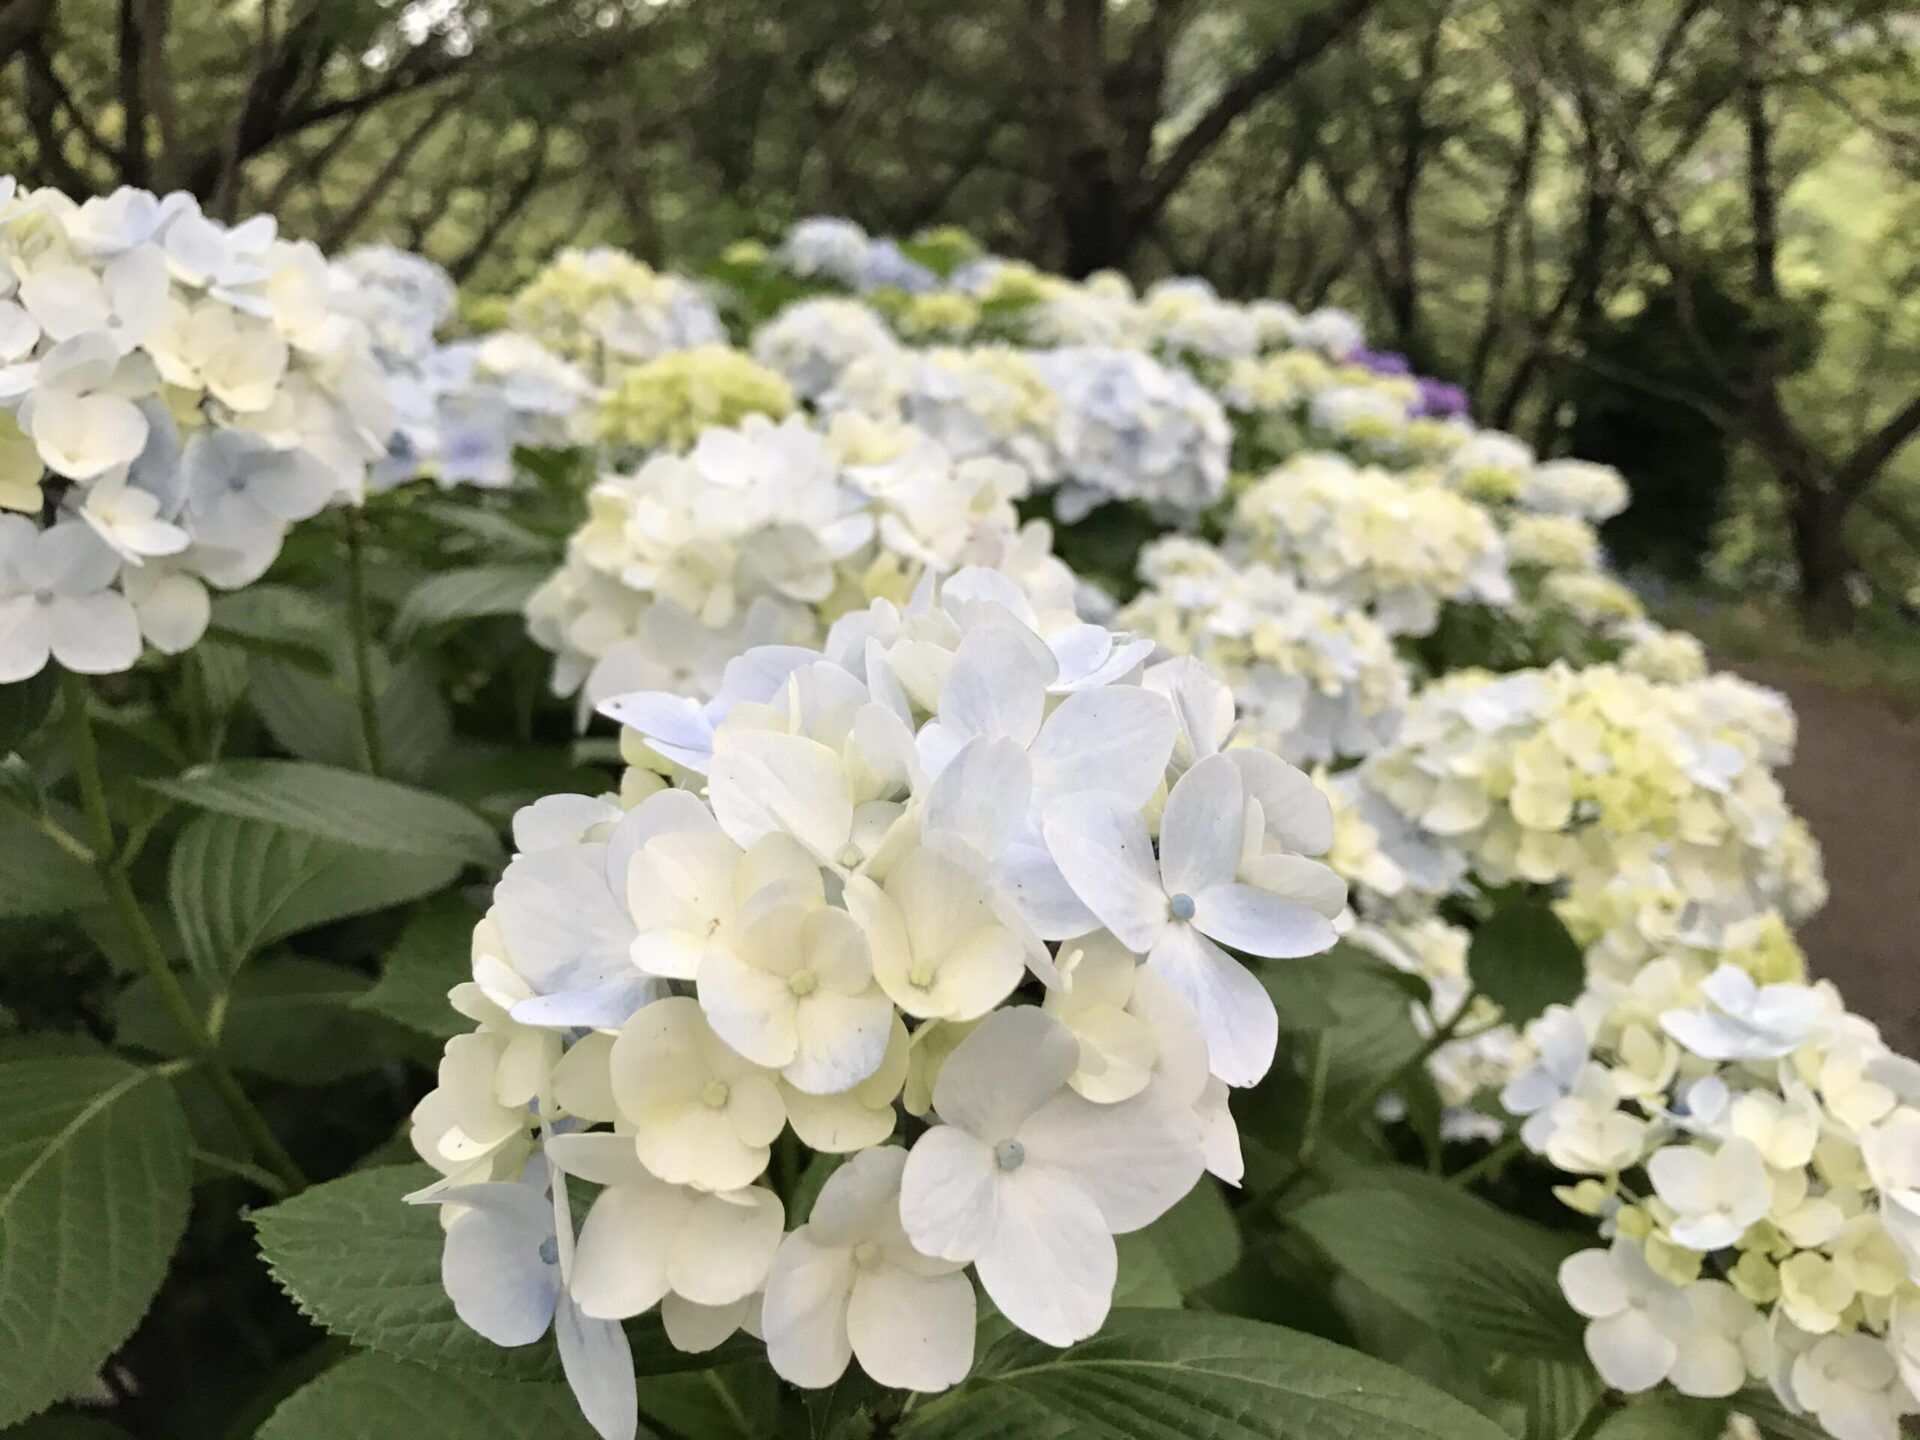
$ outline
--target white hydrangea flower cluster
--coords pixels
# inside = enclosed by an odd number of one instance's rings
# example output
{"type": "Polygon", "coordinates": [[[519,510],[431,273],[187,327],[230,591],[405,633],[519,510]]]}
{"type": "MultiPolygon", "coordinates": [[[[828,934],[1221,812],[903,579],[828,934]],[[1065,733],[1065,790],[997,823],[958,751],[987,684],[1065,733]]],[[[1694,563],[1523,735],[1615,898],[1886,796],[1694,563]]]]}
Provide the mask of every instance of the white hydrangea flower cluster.
{"type": "Polygon", "coordinates": [[[616,1322],[657,1307],[673,1344],[704,1351],[742,1327],[763,1335],[774,1370],[803,1387],[831,1385],[854,1359],[880,1384],[931,1392],[969,1372],[976,1325],[972,1274],[1009,1322],[1055,1346],[1093,1335],[1107,1315],[1116,1276],[1115,1237],[1153,1222],[1209,1171],[1237,1184],[1242,1169],[1226,1088],[1257,1083],[1275,1058],[1278,1019],[1269,993],[1234,953],[1284,960],[1329,949],[1345,887],[1312,856],[1331,840],[1331,814],[1311,780],[1267,751],[1222,748],[1234,722],[1231,695],[1191,658],[1145,669],[1150,644],[1086,624],[1051,630],[1007,577],[977,568],[841,618],[821,652],[785,647],[742,653],[706,706],[674,693],[629,694],[607,704],[678,786],[644,773],[615,800],[553,796],[516,817],[516,854],[474,936],[474,979],[451,996],[478,1028],[449,1042],[436,1088],[414,1112],[414,1145],[446,1178],[415,1198],[448,1207],[445,1277],[459,1313],[499,1343],[528,1343],[553,1326],[587,1414],[607,1437],[632,1435],[632,1376],[616,1322]],[[791,1234],[765,1175],[776,1149],[848,1157],[791,1234]],[[598,1187],[575,1237],[568,1189],[598,1187]]]}
{"type": "Polygon", "coordinates": [[[1070,347],[1043,352],[1036,357],[1041,374],[1059,396],[1059,418],[1054,437],[1062,485],[1055,497],[1056,514],[1069,523],[1109,500],[1138,501],[1163,518],[1189,521],[1225,494],[1232,431],[1220,403],[1184,370],[1170,368],[1137,351],[1088,347],[1070,347]]]}
{"type": "Polygon", "coordinates": [[[661,273],[622,251],[608,247],[563,250],[513,296],[509,309],[510,324],[581,370],[598,386],[612,383],[626,366],[706,344],[725,344],[726,334],[715,306],[696,284],[682,277],[661,273]]]}
{"type": "Polygon", "coordinates": [[[973,564],[996,566],[1017,577],[1044,611],[1071,613],[1073,579],[1052,555],[1045,526],[1020,527],[1011,502],[1027,490],[1024,471],[992,458],[957,460],[917,431],[850,418],[823,432],[798,415],[778,424],[756,414],[734,428],[709,428],[686,454],[661,453],[630,473],[607,475],[588,494],[588,518],[569,543],[567,561],[530,599],[526,613],[534,639],[557,654],[554,690],[567,695],[584,687],[588,704],[629,689],[669,689],[704,698],[715,694],[728,661],[756,644],[816,644],[833,618],[882,594],[903,600],[923,573],[973,564]]]}
{"type": "Polygon", "coordinates": [[[421,364],[434,347],[438,330],[456,313],[457,287],[446,270],[427,257],[386,245],[369,245],[347,251],[334,264],[350,283],[350,293],[360,299],[360,315],[369,328],[377,359],[391,372],[398,363],[421,364]]]}
{"type": "Polygon", "coordinates": [[[1701,900],[1759,907],[1778,904],[1797,920],[1810,890],[1804,874],[1811,843],[1787,807],[1769,763],[1776,752],[1713,704],[1713,695],[1691,686],[1666,686],[1607,665],[1578,670],[1559,665],[1504,675],[1467,670],[1441,677],[1417,693],[1394,746],[1368,760],[1361,777],[1367,788],[1418,832],[1419,845],[1457,853],[1484,883],[1568,884],[1577,892],[1653,865],[1665,867],[1701,900]]]}
{"type": "Polygon", "coordinates": [[[374,354],[384,374],[394,424],[385,456],[370,476],[373,488],[386,489],[425,474],[445,488],[466,484],[499,489],[513,483],[515,447],[566,448],[589,439],[587,408],[597,392],[584,374],[524,334],[501,330],[477,339],[441,344],[436,335],[454,314],[456,291],[450,276],[427,258],[381,245],[349,251],[335,266],[356,287],[349,298],[374,335],[374,354]]]}
{"type": "Polygon", "coordinates": [[[1139,305],[1140,320],[1153,350],[1170,358],[1206,361],[1229,361],[1255,354],[1262,346],[1262,319],[1247,307],[1222,300],[1207,281],[1190,277],[1160,280],[1148,288],[1139,305]]]}
{"type": "Polygon", "coordinates": [[[1387,634],[1365,615],[1301,587],[1263,564],[1239,565],[1203,541],[1171,534],[1146,547],[1139,568],[1147,587],[1120,612],[1118,624],[1146,636],[1171,655],[1196,655],[1231,686],[1251,741],[1272,748],[1292,763],[1305,765],[1367,756],[1393,740],[1409,698],[1412,676],[1387,634]]]}
{"type": "Polygon", "coordinates": [[[832,390],[820,398],[821,408],[830,414],[843,409],[918,428],[958,460],[993,457],[1020,466],[1036,489],[1054,482],[1059,471],[1054,439],[1061,417],[1061,400],[1030,353],[1005,346],[983,346],[966,349],[944,348],[870,354],[844,369],[832,390]]]}
{"type": "Polygon", "coordinates": [[[755,333],[751,349],[755,360],[782,375],[800,398],[814,402],[838,387],[845,372],[858,362],[871,358],[877,366],[900,362],[904,358],[893,334],[879,314],[860,301],[833,297],[808,299],[789,306],[755,333]]]}
{"type": "Polygon", "coordinates": [[[933,290],[940,284],[936,273],[906,256],[892,239],[871,237],[854,221],[833,217],[813,217],[795,224],[776,252],[776,259],[795,276],[834,282],[861,293],[885,289],[917,294],[933,290]]]}
{"type": "Polygon", "coordinates": [[[175,654],[195,644],[209,622],[208,584],[231,589],[255,581],[276,557],[288,527],[336,501],[357,503],[392,425],[369,335],[338,278],[314,246],[281,240],[269,216],[229,228],[205,216],[192,196],[126,188],[78,204],[54,189],[22,190],[0,178],[0,510],[0,581],[0,684],[28,678],[52,660],[79,673],[114,673],[133,667],[146,643],[175,654]]]}
{"type": "Polygon", "coordinates": [[[1896,1440],[1902,1417],[1920,1408],[1920,1067],[1890,1052],[1872,1025],[1847,1011],[1830,984],[1808,985],[1788,938],[1781,945],[1733,946],[1710,969],[1690,959],[1662,955],[1625,980],[1597,979],[1574,1006],[1551,1008],[1528,1032],[1537,1060],[1502,1092],[1529,1146],[1580,1180],[1558,1192],[1570,1207],[1598,1218],[1609,1247],[1578,1252],[1559,1271],[1568,1301],[1587,1319],[1586,1350],[1607,1383],[1632,1393],[1666,1383],[1687,1395],[1724,1398],[1753,1379],[1768,1384],[1791,1413],[1809,1415],[1838,1440],[1896,1440]]]}
{"type": "Polygon", "coordinates": [[[1228,550],[1295,578],[1304,586],[1348,605],[1363,606],[1387,633],[1421,635],[1433,630],[1445,601],[1503,605],[1514,598],[1502,536],[1487,511],[1441,488],[1409,482],[1378,468],[1359,468],[1334,455],[1308,455],[1270,473],[1239,494],[1228,528],[1228,550]]]}

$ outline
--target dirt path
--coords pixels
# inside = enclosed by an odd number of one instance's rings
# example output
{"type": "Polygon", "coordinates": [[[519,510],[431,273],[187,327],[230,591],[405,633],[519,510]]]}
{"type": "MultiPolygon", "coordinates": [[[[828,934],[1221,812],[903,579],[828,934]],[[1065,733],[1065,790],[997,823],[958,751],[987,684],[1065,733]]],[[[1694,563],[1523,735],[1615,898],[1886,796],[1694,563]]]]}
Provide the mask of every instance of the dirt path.
{"type": "Polygon", "coordinates": [[[1839,985],[1853,1009],[1879,1023],[1889,1043],[1908,1055],[1920,1055],[1920,858],[1920,727],[1900,721],[1868,695],[1838,689],[1796,671],[1760,663],[1733,666],[1750,678],[1788,693],[1799,716],[1799,752],[1782,779],[1790,802],[1808,820],[1824,850],[1831,895],[1828,906],[1800,933],[1814,970],[1839,985]]]}

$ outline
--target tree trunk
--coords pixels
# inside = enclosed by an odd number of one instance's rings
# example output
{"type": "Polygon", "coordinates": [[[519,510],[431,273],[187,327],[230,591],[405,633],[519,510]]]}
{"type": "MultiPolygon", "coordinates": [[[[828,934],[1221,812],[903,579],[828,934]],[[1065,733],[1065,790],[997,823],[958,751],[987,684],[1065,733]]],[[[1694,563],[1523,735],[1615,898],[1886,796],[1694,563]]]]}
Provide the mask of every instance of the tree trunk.
{"type": "Polygon", "coordinates": [[[1800,599],[1807,623],[1817,634],[1832,635],[1844,632],[1851,624],[1853,607],[1846,582],[1854,567],[1845,534],[1847,505],[1806,477],[1800,479],[1790,518],[1791,539],[1799,572],[1800,599]]]}

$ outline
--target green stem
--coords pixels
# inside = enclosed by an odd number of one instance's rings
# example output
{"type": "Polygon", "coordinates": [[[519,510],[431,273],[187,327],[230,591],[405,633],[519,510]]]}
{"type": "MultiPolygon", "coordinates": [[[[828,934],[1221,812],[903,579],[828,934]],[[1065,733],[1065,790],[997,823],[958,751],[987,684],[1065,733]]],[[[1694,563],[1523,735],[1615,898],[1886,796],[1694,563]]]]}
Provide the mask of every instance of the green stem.
{"type": "Polygon", "coordinates": [[[305,1188],[308,1180],[274,1134],[218,1052],[172,968],[139,903],[115,849],[114,831],[101,772],[98,748],[88,712],[86,683],[70,672],[62,672],[62,703],[85,817],[91,838],[93,866],[117,917],[129,935],[148,980],[179,1033],[189,1055],[203,1065],[218,1096],[251,1141],[257,1156],[291,1194],[305,1188]]]}
{"type": "Polygon", "coordinates": [[[1501,1169],[1518,1154],[1523,1147],[1520,1136],[1516,1134],[1507,1137],[1495,1147],[1473,1162],[1447,1178],[1450,1184],[1463,1188],[1470,1186],[1485,1176],[1501,1169]]]}
{"type": "Polygon", "coordinates": [[[1316,1144],[1324,1109],[1330,1073],[1333,1045],[1332,1031],[1324,1029],[1316,1034],[1307,1111],[1296,1158],[1303,1163],[1310,1158],[1316,1144]]]}
{"type": "Polygon", "coordinates": [[[1364,1091],[1336,1113],[1327,1124],[1307,1130],[1294,1162],[1275,1183],[1251,1201],[1251,1209],[1258,1214],[1272,1208],[1313,1171],[1312,1163],[1320,1136],[1327,1133],[1341,1134],[1351,1125],[1371,1114],[1382,1098],[1402,1084],[1407,1077],[1421,1070],[1434,1053],[1452,1040],[1476,998],[1475,992],[1469,991],[1448,1021],[1442,1025],[1400,1066],[1364,1091]]]}
{"type": "Polygon", "coordinates": [[[1619,1401],[1609,1392],[1603,1392],[1595,1401],[1570,1440],[1591,1440],[1619,1407],[1619,1401]]]}
{"type": "Polygon", "coordinates": [[[373,681],[370,648],[370,627],[365,579],[363,518],[359,509],[350,507],[346,510],[347,569],[349,608],[356,690],[363,747],[369,771],[378,777],[385,771],[376,694],[373,681]]]}

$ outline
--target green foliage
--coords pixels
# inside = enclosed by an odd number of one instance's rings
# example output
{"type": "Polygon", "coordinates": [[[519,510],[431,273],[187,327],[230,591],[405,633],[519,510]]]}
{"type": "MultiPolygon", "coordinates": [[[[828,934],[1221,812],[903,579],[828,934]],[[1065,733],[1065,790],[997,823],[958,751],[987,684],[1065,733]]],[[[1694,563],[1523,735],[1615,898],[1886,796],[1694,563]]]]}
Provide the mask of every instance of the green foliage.
{"type": "Polygon", "coordinates": [[[980,1361],[977,1375],[952,1396],[921,1407],[899,1433],[920,1440],[1206,1440],[1496,1440],[1500,1429],[1457,1401],[1380,1362],[1324,1340],[1252,1321],[1197,1312],[1116,1311],[1100,1335],[1061,1352],[1020,1336],[1001,1342],[980,1361]]]}
{"type": "Polygon", "coordinates": [[[551,571],[550,565],[508,565],[502,564],[447,571],[430,576],[409,592],[396,615],[393,628],[396,641],[408,642],[435,628],[479,617],[519,614],[527,599],[551,571]]]}
{"type": "Polygon", "coordinates": [[[1579,1243],[1503,1213],[1469,1193],[1412,1171],[1383,1172],[1377,1184],[1338,1188],[1290,1212],[1287,1223],[1322,1249],[1335,1265],[1420,1322],[1511,1354],[1557,1360],[1580,1358],[1582,1324],[1562,1299],[1556,1279],[1557,1266],[1579,1243]]]}
{"type": "Polygon", "coordinates": [[[501,864],[501,846],[491,827],[467,808],[434,794],[365,775],[318,765],[278,760],[236,760],[200,766],[174,779],[149,781],[149,787],[176,801],[221,814],[275,824],[297,832],[386,854],[400,853],[489,866],[501,864]]]}
{"type": "Polygon", "coordinates": [[[1469,974],[1479,991],[1500,1006],[1509,1022],[1518,1026],[1536,1017],[1551,1005],[1571,1003],[1585,983],[1583,952],[1547,901],[1530,895],[1505,897],[1492,914],[1475,928],[1468,953],[1469,974]]]}
{"type": "MultiPolygon", "coordinates": [[[[264,958],[240,971],[217,1005],[219,990],[194,976],[183,979],[183,988],[198,1010],[218,1016],[215,1039],[223,1056],[240,1071],[293,1084],[319,1085],[373,1069],[387,1061],[391,1047],[381,1022],[356,1007],[369,983],[364,975],[336,964],[297,957],[264,958]]],[[[114,1009],[119,1042],[157,1055],[183,1055],[187,1051],[176,1026],[150,981],[142,978],[122,992],[114,1009]]]]}
{"type": "Polygon", "coordinates": [[[455,1314],[440,1280],[441,1225],[437,1206],[405,1206],[402,1197],[437,1178],[422,1165],[381,1167],[350,1174],[252,1215],[263,1255],[275,1280],[314,1323],[384,1357],[445,1370],[521,1379],[557,1378],[557,1358],[547,1342],[515,1351],[494,1346],[466,1327],[455,1314]]]}
{"type": "Polygon", "coordinates": [[[247,959],[275,941],[343,918],[383,910],[444,888],[460,872],[461,860],[442,856],[371,851],[267,822],[216,811],[195,816],[177,838],[170,861],[169,897],[188,959],[201,977],[216,986],[227,982],[247,959]]]}
{"type": "Polygon", "coordinates": [[[0,1425],[24,1419],[87,1383],[138,1322],[159,1286],[187,1219],[189,1170],[186,1126],[168,1085],[155,1074],[107,1056],[73,1056],[0,1062],[0,1287],[0,1326],[10,1337],[0,1376],[0,1425]]]}
{"type": "Polygon", "coordinates": [[[386,955],[379,980],[354,1002],[362,1009],[382,1016],[434,1040],[443,1040],[464,1030],[467,1021],[447,1004],[448,990],[471,977],[471,934],[478,915],[472,906],[456,896],[445,895],[418,909],[386,955]]]}
{"type": "Polygon", "coordinates": [[[258,1440],[368,1440],[406,1434],[414,1440],[463,1440],[480,1435],[492,1440],[593,1440],[593,1434],[564,1383],[518,1382],[426,1367],[375,1355],[355,1355],[332,1368],[285,1400],[258,1431],[258,1440]]]}

